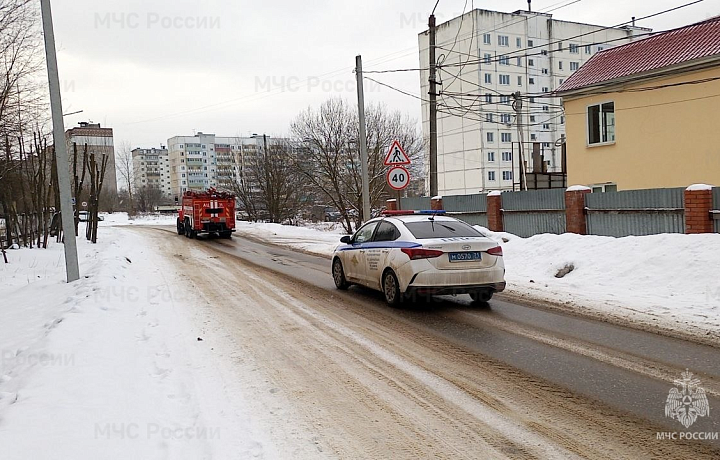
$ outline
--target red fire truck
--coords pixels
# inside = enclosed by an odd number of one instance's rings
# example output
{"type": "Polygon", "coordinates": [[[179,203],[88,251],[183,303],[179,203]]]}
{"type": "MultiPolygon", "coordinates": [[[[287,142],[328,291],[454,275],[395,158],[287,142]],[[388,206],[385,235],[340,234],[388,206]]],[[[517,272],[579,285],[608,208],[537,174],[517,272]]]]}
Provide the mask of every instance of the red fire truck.
{"type": "Polygon", "coordinates": [[[213,233],[225,238],[230,238],[235,230],[235,196],[226,192],[220,192],[211,188],[204,192],[187,191],[182,197],[182,204],[177,221],[177,231],[179,235],[184,235],[190,239],[202,233],[208,234],[213,233]]]}

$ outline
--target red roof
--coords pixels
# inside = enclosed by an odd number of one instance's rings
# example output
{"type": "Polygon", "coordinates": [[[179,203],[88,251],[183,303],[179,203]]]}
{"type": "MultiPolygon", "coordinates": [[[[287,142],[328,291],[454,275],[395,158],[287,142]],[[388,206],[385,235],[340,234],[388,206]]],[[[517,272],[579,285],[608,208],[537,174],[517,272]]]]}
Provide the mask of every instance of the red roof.
{"type": "Polygon", "coordinates": [[[654,71],[675,65],[720,54],[720,16],[705,21],[665,32],[640,40],[599,52],[593,56],[564,82],[555,92],[559,93],[575,90],[600,83],[647,72],[654,71]]]}

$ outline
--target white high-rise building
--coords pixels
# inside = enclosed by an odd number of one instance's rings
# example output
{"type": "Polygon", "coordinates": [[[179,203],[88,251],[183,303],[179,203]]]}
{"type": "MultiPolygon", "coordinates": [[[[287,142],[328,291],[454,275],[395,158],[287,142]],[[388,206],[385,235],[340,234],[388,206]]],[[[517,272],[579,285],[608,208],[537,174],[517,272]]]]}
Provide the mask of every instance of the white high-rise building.
{"type": "MultiPolygon", "coordinates": [[[[225,184],[240,177],[243,165],[247,159],[262,151],[264,139],[262,135],[255,135],[247,137],[220,137],[213,134],[199,132],[191,136],[176,136],[168,139],[168,148],[170,183],[172,193],[178,196],[189,190],[201,191],[211,187],[220,188],[225,184]]],[[[267,135],[266,139],[269,145],[286,139],[272,138],[267,135]]]]}
{"type": "Polygon", "coordinates": [[[170,172],[168,150],[162,145],[161,148],[136,148],[132,150],[133,170],[134,179],[136,188],[147,187],[155,187],[162,191],[163,195],[167,197],[173,197],[173,192],[171,186],[170,172]]]}
{"type": "MultiPolygon", "coordinates": [[[[565,131],[561,100],[543,95],[554,90],[572,73],[594,54],[604,49],[630,42],[635,36],[648,33],[650,29],[634,27],[608,28],[602,26],[555,20],[548,14],[525,11],[506,13],[483,10],[475,10],[437,26],[436,39],[438,110],[438,193],[452,195],[472,194],[481,191],[518,189],[520,182],[520,126],[523,136],[524,164],[527,172],[532,168],[532,150],[537,147],[542,155],[544,172],[560,172],[562,164],[560,143],[565,131]],[[522,102],[520,116],[516,115],[513,93],[518,93],[522,102]]],[[[424,136],[429,140],[429,70],[421,70],[420,75],[424,136]]],[[[420,69],[429,69],[429,38],[427,31],[419,34],[420,69]]]]}

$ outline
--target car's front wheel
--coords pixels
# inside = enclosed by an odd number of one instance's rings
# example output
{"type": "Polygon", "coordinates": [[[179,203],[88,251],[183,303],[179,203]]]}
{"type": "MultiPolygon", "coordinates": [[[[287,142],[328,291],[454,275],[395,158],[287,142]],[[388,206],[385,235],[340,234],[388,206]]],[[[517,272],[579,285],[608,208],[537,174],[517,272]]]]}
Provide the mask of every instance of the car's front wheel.
{"type": "Polygon", "coordinates": [[[336,258],[333,262],[332,267],[332,272],[334,281],[337,289],[344,290],[348,289],[350,285],[347,281],[345,277],[343,268],[340,259],[336,258]]]}
{"type": "Polygon", "coordinates": [[[386,301],[390,306],[395,307],[399,306],[404,301],[398,280],[393,270],[387,269],[383,275],[383,281],[382,286],[386,301]]]}

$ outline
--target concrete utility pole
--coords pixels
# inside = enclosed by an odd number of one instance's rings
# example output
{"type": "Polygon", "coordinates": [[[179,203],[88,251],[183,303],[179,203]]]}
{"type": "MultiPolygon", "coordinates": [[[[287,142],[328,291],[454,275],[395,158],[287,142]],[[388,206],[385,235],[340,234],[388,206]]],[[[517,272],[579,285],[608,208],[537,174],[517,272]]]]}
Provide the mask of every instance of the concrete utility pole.
{"type": "Polygon", "coordinates": [[[50,95],[53,126],[53,133],[57,170],[61,212],[67,281],[68,283],[78,280],[80,276],[77,251],[77,246],[74,223],[74,217],[69,170],[69,164],[66,146],[56,52],[50,0],[41,0],[41,7],[50,95]]]}
{"type": "Polygon", "coordinates": [[[527,185],[524,160],[524,134],[522,124],[522,101],[520,91],[512,94],[513,98],[514,98],[513,107],[516,113],[516,120],[519,139],[520,171],[520,189],[526,191],[527,189],[527,185]]]}
{"type": "Polygon", "coordinates": [[[429,160],[430,174],[430,195],[433,197],[438,195],[437,160],[437,113],[436,90],[436,17],[431,13],[428,24],[429,28],[429,104],[430,144],[430,156],[429,160]]]}
{"type": "Polygon", "coordinates": [[[362,65],[362,59],[359,54],[356,58],[356,72],[358,99],[359,121],[359,141],[361,161],[362,189],[363,212],[362,217],[362,221],[367,221],[372,217],[371,212],[368,170],[368,159],[366,130],[364,100],[364,89],[362,65]]]}

